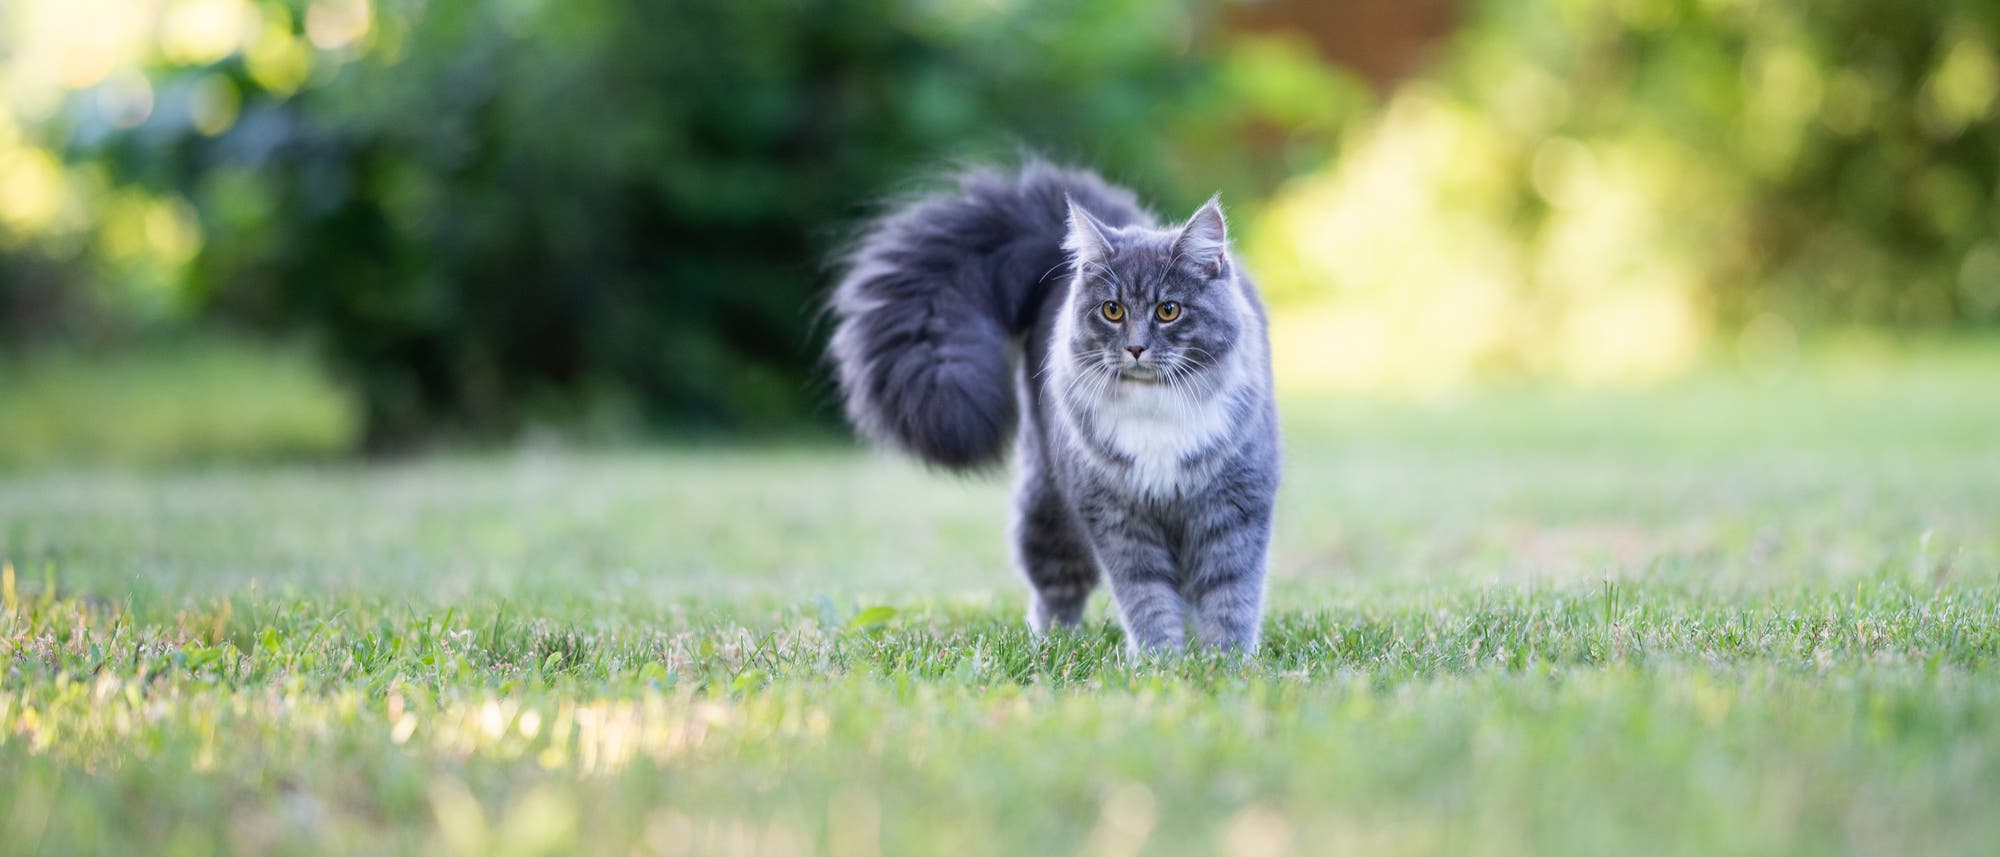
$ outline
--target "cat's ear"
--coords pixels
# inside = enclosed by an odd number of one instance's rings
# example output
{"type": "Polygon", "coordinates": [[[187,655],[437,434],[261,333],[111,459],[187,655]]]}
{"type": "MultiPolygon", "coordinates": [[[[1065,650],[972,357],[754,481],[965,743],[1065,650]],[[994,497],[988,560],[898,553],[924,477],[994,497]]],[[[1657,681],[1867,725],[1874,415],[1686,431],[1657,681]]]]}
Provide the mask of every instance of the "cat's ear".
{"type": "Polygon", "coordinates": [[[1199,208],[1183,227],[1172,248],[1173,257],[1211,278],[1220,278],[1227,269],[1227,228],[1220,204],[1220,195],[1217,194],[1199,208]]]}
{"type": "Polygon", "coordinates": [[[1101,260],[1110,254],[1111,250],[1107,227],[1066,195],[1065,200],[1068,207],[1068,231],[1063,246],[1078,262],[1088,260],[1101,260]]]}

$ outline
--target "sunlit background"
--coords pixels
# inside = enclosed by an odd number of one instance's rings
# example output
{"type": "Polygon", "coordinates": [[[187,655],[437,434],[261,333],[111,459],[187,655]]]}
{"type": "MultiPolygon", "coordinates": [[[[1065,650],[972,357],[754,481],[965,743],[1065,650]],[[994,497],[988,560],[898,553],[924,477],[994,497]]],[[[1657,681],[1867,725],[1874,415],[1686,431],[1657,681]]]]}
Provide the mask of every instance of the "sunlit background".
{"type": "Polygon", "coordinates": [[[0,0],[0,854],[170,854],[1155,855],[1992,855],[2000,829],[2000,289],[2000,0],[0,0]],[[1095,596],[1081,633],[1031,637],[1008,538],[1009,480],[947,478],[852,438],[821,359],[829,259],[873,211],[960,165],[1030,151],[1098,168],[1177,219],[1220,190],[1239,250],[1270,304],[1285,440],[1258,654],[1127,659],[1113,597],[1095,596]]]}
{"type": "Polygon", "coordinates": [[[1724,370],[1772,384],[1817,354],[1971,336],[2000,327],[2000,6],[1987,2],[1624,0],[1618,2],[865,0],[837,3],[766,0],[9,0],[0,19],[0,462],[331,454],[546,435],[620,439],[686,432],[758,437],[827,431],[838,417],[817,359],[825,258],[873,204],[959,163],[1038,149],[1134,185],[1171,217],[1221,189],[1243,251],[1274,306],[1278,376],[1295,403],[1348,395],[1432,396],[1497,384],[1617,388],[1724,370]]]}

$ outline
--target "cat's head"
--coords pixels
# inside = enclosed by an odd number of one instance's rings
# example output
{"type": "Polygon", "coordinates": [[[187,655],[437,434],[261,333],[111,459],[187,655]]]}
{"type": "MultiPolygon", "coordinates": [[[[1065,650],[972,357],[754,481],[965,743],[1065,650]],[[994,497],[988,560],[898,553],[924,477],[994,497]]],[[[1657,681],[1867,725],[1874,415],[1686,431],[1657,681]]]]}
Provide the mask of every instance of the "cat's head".
{"type": "Polygon", "coordinates": [[[1222,365],[1252,321],[1228,251],[1227,229],[1218,199],[1211,199],[1179,228],[1109,227],[1071,201],[1069,231],[1064,246],[1074,262],[1075,275],[1067,306],[1070,356],[1079,372],[1121,382],[1202,388],[1201,378],[1222,365]]]}

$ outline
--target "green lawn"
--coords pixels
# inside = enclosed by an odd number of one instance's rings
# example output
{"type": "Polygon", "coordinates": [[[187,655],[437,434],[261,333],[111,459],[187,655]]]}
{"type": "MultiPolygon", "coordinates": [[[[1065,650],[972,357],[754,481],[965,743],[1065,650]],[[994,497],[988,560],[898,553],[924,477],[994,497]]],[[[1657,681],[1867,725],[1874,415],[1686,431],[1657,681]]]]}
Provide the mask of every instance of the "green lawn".
{"type": "Polygon", "coordinates": [[[14,566],[0,617],[0,853],[238,852],[948,855],[1405,853],[1574,854],[1991,853],[2000,833],[2000,427],[2000,360],[1988,357],[1825,369],[1770,388],[1718,375],[1643,394],[1491,393],[1439,405],[1293,402],[1266,648],[1249,666],[1196,658],[1142,666],[1125,663],[1102,596],[1086,633],[1037,643],[1019,622],[1025,595],[1003,560],[1004,480],[956,480],[851,448],[532,451],[379,464],[31,471],[0,477],[0,554],[14,566]]]}

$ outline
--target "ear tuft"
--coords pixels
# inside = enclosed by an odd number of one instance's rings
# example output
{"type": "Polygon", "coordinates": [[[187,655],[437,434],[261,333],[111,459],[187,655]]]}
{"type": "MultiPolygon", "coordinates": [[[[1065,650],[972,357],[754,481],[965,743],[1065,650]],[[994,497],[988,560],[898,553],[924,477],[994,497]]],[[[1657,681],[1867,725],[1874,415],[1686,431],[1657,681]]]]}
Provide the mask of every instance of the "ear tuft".
{"type": "Polygon", "coordinates": [[[1064,249],[1078,262],[1102,259],[1111,254],[1111,246],[1106,227],[1091,214],[1066,195],[1065,199],[1068,209],[1068,232],[1063,244],[1064,249]]]}
{"type": "Polygon", "coordinates": [[[1211,277],[1220,277],[1227,267],[1227,228],[1218,193],[1198,209],[1185,225],[1173,245],[1173,256],[1211,277]]]}

